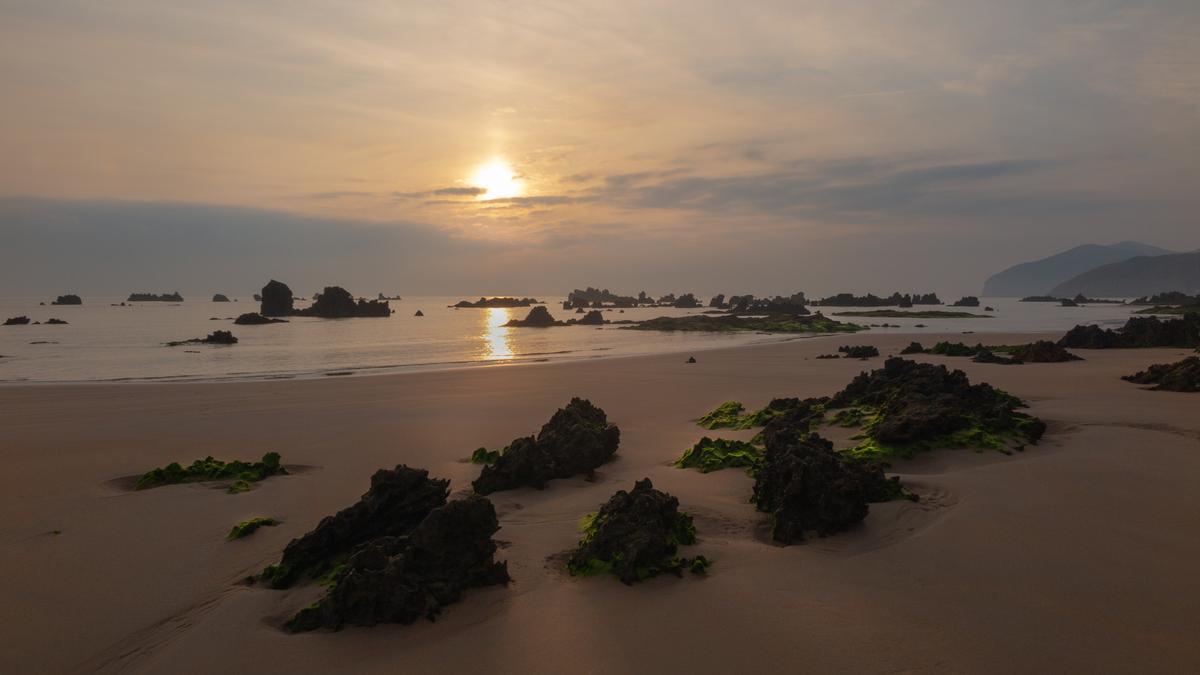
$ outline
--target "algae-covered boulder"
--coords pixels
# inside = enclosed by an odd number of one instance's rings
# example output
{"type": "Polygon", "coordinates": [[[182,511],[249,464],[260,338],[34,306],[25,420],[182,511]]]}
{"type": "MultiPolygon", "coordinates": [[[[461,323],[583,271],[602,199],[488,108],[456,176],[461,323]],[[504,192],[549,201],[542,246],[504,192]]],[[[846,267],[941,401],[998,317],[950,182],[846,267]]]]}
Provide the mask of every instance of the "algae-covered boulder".
{"type": "MultiPolygon", "coordinates": [[[[215,459],[210,455],[185,467],[174,461],[164,467],[152,469],[141,476],[136,483],[135,489],[140,490],[178,483],[234,479],[234,485],[258,482],[271,476],[288,474],[281,462],[281,458],[278,452],[268,452],[257,462],[247,462],[239,460],[225,461],[215,459]]],[[[231,488],[230,492],[245,491],[240,489],[231,488]]]]}
{"type": "Polygon", "coordinates": [[[880,356],[879,350],[874,345],[855,345],[853,346],[842,346],[838,348],[839,353],[844,354],[846,358],[854,358],[865,359],[880,356]]]}
{"type": "MultiPolygon", "coordinates": [[[[405,509],[401,515],[405,528],[393,527],[397,533],[374,537],[355,548],[344,565],[328,578],[330,588],[325,597],[301,611],[286,625],[290,631],[302,631],[324,628],[338,629],[347,624],[368,626],[383,623],[411,623],[421,617],[434,619],[445,606],[457,601],[466,589],[509,582],[506,563],[495,561],[496,543],[491,536],[500,528],[494,508],[489,499],[478,496],[470,496],[426,511],[415,526],[408,526],[409,518],[419,509],[405,509]]],[[[427,502],[417,498],[412,505],[423,507],[427,502]]]]}
{"type": "Polygon", "coordinates": [[[704,473],[732,467],[743,467],[752,472],[757,469],[762,457],[762,449],[751,442],[718,438],[714,439],[705,436],[689,449],[685,450],[681,457],[675,462],[675,466],[681,468],[694,468],[704,473]]]}
{"type": "Polygon", "coordinates": [[[685,567],[702,572],[707,561],[694,565],[696,560],[678,557],[678,546],[695,544],[695,530],[691,516],[678,510],[679,504],[676,498],[653,487],[649,478],[636,482],[632,491],[619,490],[594,514],[585,517],[581,527],[583,537],[566,565],[572,575],[614,574],[626,585],[665,573],[680,574],[685,567]]]}
{"type": "Polygon", "coordinates": [[[906,347],[900,351],[900,354],[905,355],[924,353],[925,349],[920,342],[913,341],[906,347]]]}
{"type": "Polygon", "coordinates": [[[864,411],[865,425],[861,444],[849,452],[853,454],[874,456],[909,455],[918,450],[936,447],[982,447],[1003,448],[1007,442],[1020,446],[1039,440],[1046,426],[1037,418],[1016,411],[1024,405],[1018,398],[985,384],[971,384],[964,372],[937,365],[891,357],[886,361],[883,368],[859,375],[830,401],[829,408],[854,408],[864,411]]]}
{"type": "Polygon", "coordinates": [[[279,317],[293,314],[294,300],[292,291],[288,285],[282,282],[272,279],[262,288],[260,296],[261,300],[260,312],[263,317],[279,317]]]}
{"type": "Polygon", "coordinates": [[[1200,391],[1200,357],[1192,356],[1175,363],[1151,365],[1148,369],[1122,378],[1127,381],[1142,384],[1154,385],[1149,389],[1182,392],[1195,392],[1200,391]]]}
{"type": "Polygon", "coordinates": [[[263,579],[276,588],[286,588],[304,576],[316,577],[343,563],[354,547],[379,537],[406,536],[434,509],[446,503],[449,481],[429,477],[428,471],[400,465],[391,470],[381,469],[372,476],[370,487],[355,504],[321,520],[315,529],[288,544],[279,563],[264,570],[263,579]]]}
{"type": "Polygon", "coordinates": [[[1045,340],[1040,340],[1028,344],[1015,347],[1009,351],[1012,357],[1022,362],[1029,363],[1052,363],[1082,360],[1082,358],[1068,351],[1063,347],[1053,342],[1045,340]]]}
{"type": "Polygon", "coordinates": [[[999,355],[989,348],[984,347],[977,352],[972,360],[977,363],[986,363],[1002,365],[1018,365],[1024,362],[1017,358],[999,355]]]}
{"type": "Polygon", "coordinates": [[[511,320],[504,325],[507,327],[532,327],[539,328],[565,325],[563,322],[555,320],[544,305],[538,305],[533,307],[524,319],[515,319],[511,320]]]}
{"type": "Polygon", "coordinates": [[[472,485],[477,493],[484,494],[526,486],[541,489],[552,479],[565,478],[579,474],[589,475],[598,467],[611,459],[619,444],[620,433],[618,427],[608,423],[605,412],[585,399],[573,398],[566,407],[559,409],[536,435],[515,439],[492,464],[484,466],[480,476],[472,485]]]}

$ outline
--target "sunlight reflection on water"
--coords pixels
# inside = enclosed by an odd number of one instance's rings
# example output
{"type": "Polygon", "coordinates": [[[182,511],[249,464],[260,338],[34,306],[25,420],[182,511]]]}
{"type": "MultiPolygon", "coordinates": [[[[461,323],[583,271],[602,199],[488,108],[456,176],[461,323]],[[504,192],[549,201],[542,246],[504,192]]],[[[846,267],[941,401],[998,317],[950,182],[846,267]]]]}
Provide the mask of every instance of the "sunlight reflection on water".
{"type": "Polygon", "coordinates": [[[489,308],[484,318],[484,325],[482,335],[485,360],[500,360],[513,358],[513,347],[510,333],[511,329],[504,326],[510,319],[509,308],[489,308]]]}

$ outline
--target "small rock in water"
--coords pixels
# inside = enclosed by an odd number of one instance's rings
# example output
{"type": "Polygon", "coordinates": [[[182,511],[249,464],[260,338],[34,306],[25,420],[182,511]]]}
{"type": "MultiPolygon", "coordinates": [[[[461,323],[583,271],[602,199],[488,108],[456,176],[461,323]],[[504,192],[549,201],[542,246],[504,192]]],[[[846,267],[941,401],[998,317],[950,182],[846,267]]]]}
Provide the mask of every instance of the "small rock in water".
{"type": "Polygon", "coordinates": [[[692,364],[690,363],[695,363],[697,362],[696,357],[692,356],[688,358],[687,363],[692,364]]]}

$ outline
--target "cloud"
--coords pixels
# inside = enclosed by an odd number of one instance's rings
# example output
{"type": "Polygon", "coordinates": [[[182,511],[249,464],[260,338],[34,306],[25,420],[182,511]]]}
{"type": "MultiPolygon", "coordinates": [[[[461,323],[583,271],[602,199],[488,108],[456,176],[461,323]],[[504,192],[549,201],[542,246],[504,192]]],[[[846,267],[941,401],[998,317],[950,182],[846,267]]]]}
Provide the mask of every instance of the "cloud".
{"type": "Polygon", "coordinates": [[[485,188],[469,186],[465,187],[456,186],[454,187],[447,187],[424,191],[412,192],[403,192],[397,191],[393,192],[393,196],[404,199],[417,199],[433,197],[477,197],[486,194],[487,190],[485,188]]]}

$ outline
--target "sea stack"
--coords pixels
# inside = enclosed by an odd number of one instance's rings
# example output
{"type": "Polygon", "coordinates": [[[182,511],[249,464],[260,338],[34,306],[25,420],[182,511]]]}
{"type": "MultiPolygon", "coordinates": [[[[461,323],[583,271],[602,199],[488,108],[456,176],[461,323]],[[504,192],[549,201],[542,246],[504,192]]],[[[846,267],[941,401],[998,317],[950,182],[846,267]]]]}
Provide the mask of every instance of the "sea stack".
{"type": "Polygon", "coordinates": [[[293,314],[293,293],[289,286],[272,278],[263,288],[261,292],[261,302],[260,315],[267,317],[279,317],[293,314]]]}

